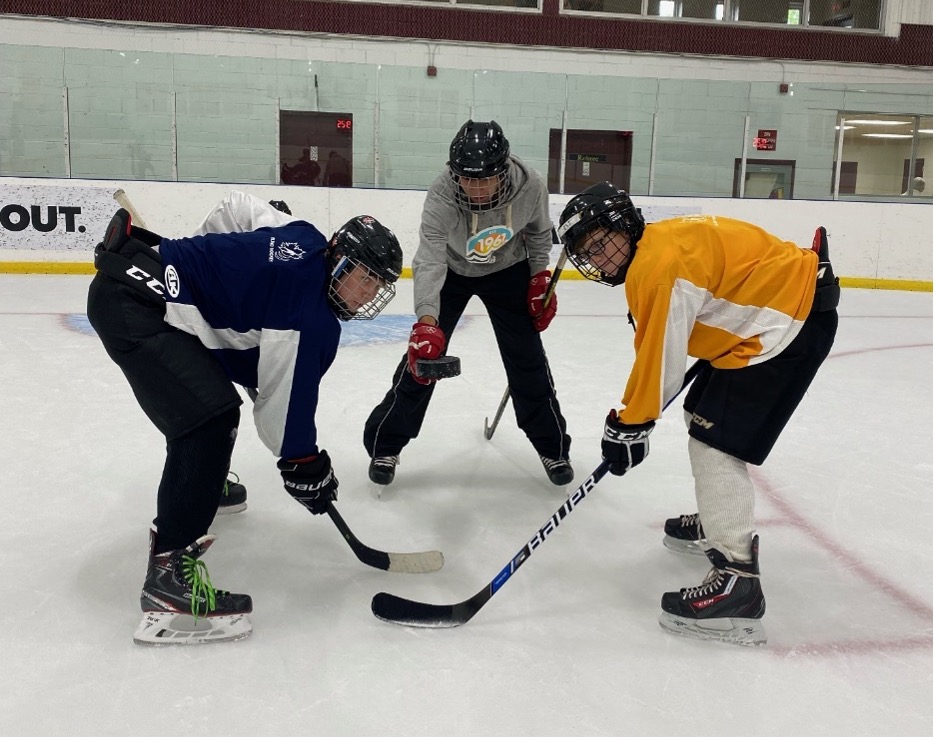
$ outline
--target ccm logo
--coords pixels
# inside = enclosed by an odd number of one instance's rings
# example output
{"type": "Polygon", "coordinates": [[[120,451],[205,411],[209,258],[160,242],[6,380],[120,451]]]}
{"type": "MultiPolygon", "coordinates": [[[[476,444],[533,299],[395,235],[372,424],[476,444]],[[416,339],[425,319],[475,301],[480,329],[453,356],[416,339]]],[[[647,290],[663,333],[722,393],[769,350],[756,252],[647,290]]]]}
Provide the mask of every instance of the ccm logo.
{"type": "Polygon", "coordinates": [[[134,266],[126,271],[126,274],[137,281],[144,282],[146,286],[161,297],[165,296],[163,285],[149,274],[138,267],[134,266]]]}

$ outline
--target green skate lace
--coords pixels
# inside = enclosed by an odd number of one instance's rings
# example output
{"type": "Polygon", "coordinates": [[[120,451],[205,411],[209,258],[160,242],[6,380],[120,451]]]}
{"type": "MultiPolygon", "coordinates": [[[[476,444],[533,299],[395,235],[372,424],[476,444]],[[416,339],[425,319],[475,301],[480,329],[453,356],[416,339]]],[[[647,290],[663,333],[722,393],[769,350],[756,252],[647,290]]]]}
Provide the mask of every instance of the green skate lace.
{"type": "Polygon", "coordinates": [[[200,614],[200,600],[203,596],[205,600],[204,616],[216,608],[216,590],[211,583],[206,566],[203,561],[198,560],[183,554],[182,561],[183,574],[191,587],[191,610],[193,617],[198,618],[200,614]]]}
{"type": "MultiPolygon", "coordinates": [[[[223,491],[223,496],[226,497],[229,495],[229,486],[230,480],[225,478],[225,480],[223,491]]],[[[234,478],[234,484],[240,483],[239,476],[234,472],[230,470],[229,476],[234,478]]]]}

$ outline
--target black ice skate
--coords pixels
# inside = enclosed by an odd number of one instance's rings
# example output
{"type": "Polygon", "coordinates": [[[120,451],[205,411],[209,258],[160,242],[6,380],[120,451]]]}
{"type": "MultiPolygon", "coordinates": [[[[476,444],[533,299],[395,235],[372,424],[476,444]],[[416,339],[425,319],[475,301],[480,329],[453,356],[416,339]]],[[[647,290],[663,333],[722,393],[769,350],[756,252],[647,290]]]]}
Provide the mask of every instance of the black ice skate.
{"type": "Polygon", "coordinates": [[[231,476],[235,478],[234,480],[228,478],[225,483],[223,492],[218,509],[218,514],[232,514],[244,511],[247,507],[247,491],[244,485],[241,484],[239,478],[235,473],[231,472],[231,476]]]}
{"type": "Polygon", "coordinates": [[[700,639],[713,639],[743,645],[766,644],[766,635],[760,620],[765,613],[765,600],[760,584],[758,560],[758,536],[754,536],[752,545],[753,561],[749,564],[730,562],[719,550],[711,549],[705,552],[713,566],[701,586],[663,594],[661,603],[663,611],[659,619],[660,626],[669,632],[700,639]]]}
{"type": "Polygon", "coordinates": [[[252,611],[252,599],[249,595],[235,594],[215,589],[211,583],[204,563],[199,559],[217,537],[210,535],[203,536],[186,548],[154,555],[155,532],[151,532],[148,569],[140,600],[144,616],[134,634],[134,643],[157,646],[172,644],[186,645],[238,640],[248,636],[253,632],[249,615],[252,611]]]}
{"type": "Polygon", "coordinates": [[[372,458],[368,473],[371,481],[376,484],[381,485],[389,485],[394,480],[396,467],[399,463],[399,455],[393,456],[379,456],[372,458]]]}
{"type": "Polygon", "coordinates": [[[662,543],[673,552],[691,554],[700,556],[705,553],[700,542],[704,537],[704,532],[698,513],[682,515],[676,518],[670,518],[665,521],[664,528],[665,535],[662,543]]]}
{"type": "Polygon", "coordinates": [[[574,472],[568,459],[551,459],[546,457],[540,456],[541,461],[550,481],[557,486],[563,486],[568,484],[574,479],[574,472]]]}

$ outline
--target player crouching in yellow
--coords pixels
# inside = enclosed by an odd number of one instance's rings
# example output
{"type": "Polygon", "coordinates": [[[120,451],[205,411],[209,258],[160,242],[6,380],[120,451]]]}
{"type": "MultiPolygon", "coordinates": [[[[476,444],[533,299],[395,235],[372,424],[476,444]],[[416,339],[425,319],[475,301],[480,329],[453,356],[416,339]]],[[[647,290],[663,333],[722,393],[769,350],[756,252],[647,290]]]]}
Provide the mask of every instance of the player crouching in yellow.
{"type": "Polygon", "coordinates": [[[688,392],[684,404],[698,513],[667,520],[665,544],[676,551],[705,553],[713,566],[701,586],[663,594],[660,626],[673,633],[743,644],[763,644],[767,639],[760,620],[766,611],[758,564],[758,539],[754,526],[754,488],[746,465],[762,465],[830,350],[837,330],[837,307],[840,290],[829,261],[825,228],[819,227],[811,250],[771,235],[756,225],[720,216],[687,216],[646,224],[626,192],[607,182],[594,185],[573,198],[563,211],[558,232],[571,261],[586,278],[614,287],[624,283],[629,311],[635,321],[635,359],[619,410],[612,409],[603,426],[602,453],[613,475],[622,475],[648,456],[650,433],[666,402],[677,395],[682,386],[689,356],[707,361],[688,392]]]}

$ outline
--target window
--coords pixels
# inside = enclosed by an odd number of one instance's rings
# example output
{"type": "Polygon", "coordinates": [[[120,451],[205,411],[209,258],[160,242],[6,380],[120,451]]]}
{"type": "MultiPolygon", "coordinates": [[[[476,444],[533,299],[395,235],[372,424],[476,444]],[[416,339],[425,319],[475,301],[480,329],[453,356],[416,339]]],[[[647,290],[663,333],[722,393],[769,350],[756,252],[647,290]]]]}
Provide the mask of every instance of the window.
{"type": "MultiPolygon", "coordinates": [[[[792,26],[881,30],[883,21],[883,0],[808,0],[744,0],[562,0],[562,9],[570,11],[587,11],[608,13],[642,15],[649,17],[710,20],[731,22],[758,23],[792,26]]],[[[456,0],[459,4],[468,0],[456,0]]]]}
{"type": "Polygon", "coordinates": [[[353,114],[288,111],[280,111],[280,180],[283,184],[334,187],[351,187],[353,183],[353,114]]]}
{"type": "Polygon", "coordinates": [[[853,193],[857,195],[924,197],[931,199],[932,173],[926,169],[932,161],[932,116],[927,116],[839,112],[838,136],[843,137],[842,164],[851,163],[848,175],[848,188],[844,188],[843,174],[839,183],[838,194],[853,193]]]}
{"type": "Polygon", "coordinates": [[[548,188],[551,193],[576,193],[593,184],[607,180],[626,190],[630,188],[631,167],[633,143],[633,131],[567,129],[566,137],[564,183],[561,182],[561,129],[550,129],[549,146],[548,188]]]}

